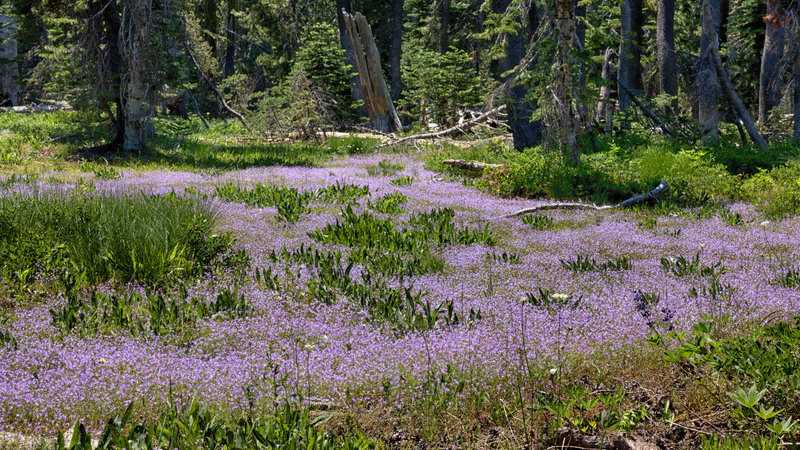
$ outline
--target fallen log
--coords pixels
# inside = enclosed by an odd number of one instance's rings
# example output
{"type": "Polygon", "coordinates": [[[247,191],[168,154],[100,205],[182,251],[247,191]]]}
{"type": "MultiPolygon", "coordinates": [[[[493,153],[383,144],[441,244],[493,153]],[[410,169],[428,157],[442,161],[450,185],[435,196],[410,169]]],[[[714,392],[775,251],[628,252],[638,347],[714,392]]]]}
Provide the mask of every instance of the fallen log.
{"type": "Polygon", "coordinates": [[[456,160],[445,160],[441,162],[443,165],[467,171],[474,172],[479,175],[483,173],[487,169],[492,169],[505,167],[501,164],[493,164],[480,162],[476,161],[456,160]]]}
{"type": "Polygon", "coordinates": [[[474,118],[465,122],[444,130],[436,132],[424,133],[406,137],[381,145],[375,148],[381,148],[393,145],[396,145],[416,140],[435,139],[453,136],[459,134],[463,134],[471,128],[484,122],[505,111],[507,105],[503,105],[485,112],[474,118]]]}
{"type": "MultiPolygon", "coordinates": [[[[736,92],[734,87],[723,65],[719,52],[719,39],[714,27],[709,25],[710,29],[713,34],[713,38],[710,47],[712,58],[718,78],[722,81],[724,92],[743,124],[754,143],[763,151],[767,151],[768,147],[766,142],[756,128],[753,122],[749,112],[736,92]]],[[[704,0],[703,4],[706,20],[711,20],[710,4],[708,0],[704,0]]]]}
{"type": "Polygon", "coordinates": [[[0,112],[13,112],[23,114],[32,114],[45,113],[59,111],[65,111],[70,112],[75,111],[73,107],[68,105],[64,106],[54,105],[42,105],[40,106],[20,106],[4,107],[0,107],[0,112]]]}
{"type": "Polygon", "coordinates": [[[646,193],[637,195],[615,205],[608,205],[598,206],[593,204],[581,203],[551,203],[523,209],[511,214],[504,216],[508,218],[520,216],[546,210],[566,209],[570,210],[579,209],[601,211],[623,207],[628,207],[650,199],[656,200],[660,200],[660,196],[669,191],[670,187],[666,180],[662,180],[656,188],[646,193]]]}

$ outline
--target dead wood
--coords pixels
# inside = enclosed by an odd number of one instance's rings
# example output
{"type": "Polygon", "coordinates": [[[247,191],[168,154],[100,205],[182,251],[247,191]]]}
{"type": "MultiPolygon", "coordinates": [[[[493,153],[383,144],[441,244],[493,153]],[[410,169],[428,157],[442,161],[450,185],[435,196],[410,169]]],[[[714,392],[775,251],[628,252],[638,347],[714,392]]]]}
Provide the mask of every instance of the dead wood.
{"type": "Polygon", "coordinates": [[[385,81],[380,63],[380,56],[371,29],[364,16],[360,12],[352,15],[343,10],[342,13],[348,35],[352,45],[356,62],[360,83],[362,87],[366,108],[373,126],[378,131],[387,132],[393,129],[402,130],[402,125],[391,98],[385,81]]]}
{"type": "Polygon", "coordinates": [[[658,116],[658,115],[641,102],[637,97],[641,94],[629,87],[627,84],[620,80],[618,83],[628,94],[637,107],[660,128],[667,134],[674,138],[679,136],[667,126],[658,116]]]}
{"type": "Polygon", "coordinates": [[[43,105],[41,106],[20,106],[4,107],[0,107],[0,112],[13,112],[23,114],[34,114],[51,112],[60,111],[65,111],[70,112],[75,111],[73,107],[68,105],[64,106],[54,105],[43,105]]]}
{"type": "Polygon", "coordinates": [[[200,66],[187,43],[183,41],[184,48],[195,66],[200,76],[213,91],[224,108],[241,122],[245,128],[249,130],[249,127],[246,121],[242,115],[230,107],[225,100],[222,94],[218,89],[215,84],[200,66]]]}
{"type": "MultiPolygon", "coordinates": [[[[737,93],[722,63],[719,53],[719,42],[717,34],[712,31],[713,37],[710,49],[717,76],[721,80],[724,87],[724,91],[733,107],[742,121],[748,133],[752,139],[760,149],[765,151],[768,149],[767,144],[756,128],[749,113],[737,93]]],[[[703,4],[706,20],[710,20],[710,5],[708,0],[704,0],[703,4]]],[[[714,31],[714,26],[709,28],[714,31]]]]}
{"type": "Polygon", "coordinates": [[[657,187],[649,192],[637,195],[615,205],[608,205],[598,206],[593,204],[581,203],[551,203],[523,209],[514,213],[504,216],[507,217],[516,217],[541,211],[548,210],[564,209],[571,210],[579,209],[601,211],[617,208],[631,206],[650,199],[659,200],[661,195],[669,191],[670,187],[667,181],[661,181],[657,187]]]}
{"type": "Polygon", "coordinates": [[[492,118],[496,115],[503,113],[506,109],[506,105],[502,105],[483,113],[472,119],[442,131],[419,134],[402,138],[389,143],[380,145],[376,148],[382,148],[392,145],[396,145],[416,140],[437,139],[466,133],[466,131],[492,118]]]}
{"type": "Polygon", "coordinates": [[[492,169],[505,167],[501,164],[493,164],[480,162],[476,161],[456,160],[445,160],[441,162],[443,165],[451,167],[476,173],[477,174],[482,174],[485,169],[492,169]]]}

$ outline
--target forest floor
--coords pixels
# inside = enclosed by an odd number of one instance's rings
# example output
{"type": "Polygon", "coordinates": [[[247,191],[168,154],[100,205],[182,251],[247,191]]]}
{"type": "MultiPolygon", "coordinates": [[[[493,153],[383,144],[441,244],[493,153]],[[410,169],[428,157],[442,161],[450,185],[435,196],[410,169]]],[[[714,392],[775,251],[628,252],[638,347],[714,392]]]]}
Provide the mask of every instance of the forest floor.
{"type": "MultiPolygon", "coordinates": [[[[796,350],[800,334],[793,321],[800,305],[800,219],[768,220],[749,202],[683,208],[671,203],[604,212],[558,211],[512,219],[506,215],[548,200],[496,197],[451,174],[431,171],[418,154],[368,152],[362,138],[348,137],[318,145],[165,138],[158,153],[120,161],[73,161],[58,149],[2,164],[1,213],[20,208],[15,199],[59,197],[179,198],[208,209],[214,235],[231,235],[233,250],[244,250],[243,262],[215,259],[192,277],[173,271],[142,280],[145,264],[132,253],[133,273],[117,267],[121,255],[108,251],[109,276],[70,288],[67,268],[48,268],[40,259],[28,275],[3,269],[0,297],[0,431],[50,437],[81,422],[95,439],[111,417],[133,404],[133,423],[158,421],[168,410],[187,411],[195,400],[224,421],[280,410],[286,404],[308,411],[330,435],[367,435],[352,448],[736,448],[734,442],[776,448],[796,435],[800,381],[796,350]]],[[[23,258],[19,245],[2,240],[0,251],[23,258]]]]}

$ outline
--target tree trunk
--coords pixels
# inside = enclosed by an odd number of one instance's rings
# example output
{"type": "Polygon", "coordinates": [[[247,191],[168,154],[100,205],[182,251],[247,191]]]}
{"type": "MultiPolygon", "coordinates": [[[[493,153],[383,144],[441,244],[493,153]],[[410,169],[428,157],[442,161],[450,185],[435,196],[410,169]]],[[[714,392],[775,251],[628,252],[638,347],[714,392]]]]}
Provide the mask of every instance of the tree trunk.
{"type": "Polygon", "coordinates": [[[380,63],[380,56],[371,30],[364,16],[359,13],[353,15],[342,13],[353,48],[366,107],[373,126],[378,131],[387,132],[393,129],[403,129],[388,90],[383,75],[380,63]]]}
{"type": "MultiPolygon", "coordinates": [[[[586,39],[586,25],[584,21],[586,19],[587,11],[587,7],[585,3],[578,0],[573,0],[574,4],[573,5],[575,16],[575,37],[577,49],[582,52],[584,50],[586,39]]],[[[587,74],[586,66],[585,62],[581,60],[579,63],[579,91],[581,92],[585,89],[587,74]]]]}
{"type": "MultiPolygon", "coordinates": [[[[519,150],[535,146],[542,142],[543,131],[543,125],[540,120],[532,121],[535,105],[528,97],[529,92],[527,86],[517,81],[520,70],[516,70],[522,61],[525,54],[525,46],[523,30],[521,24],[521,18],[517,18],[520,25],[519,31],[506,36],[506,53],[498,62],[499,73],[507,74],[503,82],[509,84],[505,93],[506,110],[508,115],[507,122],[512,134],[514,147],[519,150]]],[[[511,0],[494,0],[493,9],[495,13],[505,13],[512,4],[511,0]]],[[[531,40],[535,35],[535,30],[538,25],[538,18],[534,13],[532,18],[529,14],[529,20],[535,21],[529,24],[531,40]]],[[[531,9],[536,7],[532,4],[531,9]]]]}
{"type": "MultiPolygon", "coordinates": [[[[674,22],[675,0],[658,0],[657,7],[657,46],[659,77],[659,83],[660,93],[676,96],[678,88],[677,79],[676,59],[674,39],[674,22]]],[[[677,107],[677,99],[671,103],[674,111],[677,107]]]]}
{"type": "Polygon", "coordinates": [[[401,66],[402,40],[403,12],[404,0],[393,0],[392,31],[391,62],[391,96],[393,100],[399,100],[402,89],[401,66]]]}
{"type": "Polygon", "coordinates": [[[115,132],[111,142],[105,146],[107,150],[116,147],[123,141],[125,135],[126,115],[126,97],[122,95],[121,82],[125,67],[119,40],[120,38],[121,22],[117,0],[110,0],[106,5],[98,5],[102,10],[106,43],[106,60],[103,66],[107,67],[108,75],[110,81],[109,86],[110,96],[116,104],[116,117],[111,119],[115,132]]]}
{"type": "MultiPolygon", "coordinates": [[[[350,83],[351,97],[354,102],[364,101],[364,98],[357,70],[357,65],[352,44],[348,36],[343,13],[351,13],[351,0],[336,0],[337,16],[341,46],[345,51],[346,60],[347,64],[351,66],[351,74],[350,83]]],[[[367,113],[363,105],[359,110],[359,115],[366,115],[367,113]]]]}
{"type": "Polygon", "coordinates": [[[228,8],[227,28],[226,32],[227,38],[227,44],[225,53],[225,57],[223,69],[223,74],[226,78],[234,74],[235,70],[236,49],[237,47],[238,37],[236,31],[237,25],[233,10],[236,6],[236,0],[228,0],[227,4],[228,8]]]}
{"type": "Polygon", "coordinates": [[[628,78],[632,84],[628,85],[638,91],[643,91],[643,82],[641,58],[644,46],[643,39],[643,24],[644,20],[643,15],[643,0],[630,0],[631,16],[631,29],[632,35],[631,58],[629,66],[629,74],[628,78]]]}
{"type": "MultiPolygon", "coordinates": [[[[620,3],[621,7],[621,26],[622,42],[620,46],[619,52],[617,76],[618,80],[630,86],[631,84],[630,75],[632,36],[632,16],[630,0],[624,0],[620,3]]],[[[631,101],[629,95],[622,88],[618,87],[617,92],[618,92],[619,106],[620,111],[628,110],[631,101]]]]}
{"type": "Polygon", "coordinates": [[[761,65],[759,91],[759,113],[758,121],[766,125],[770,111],[780,103],[781,89],[780,73],[784,47],[785,27],[782,22],[784,18],[780,0],[767,0],[767,15],[764,19],[766,23],[766,30],[761,65]]]}
{"type": "MultiPolygon", "coordinates": [[[[796,52],[794,58],[793,68],[794,88],[793,110],[794,112],[794,128],[793,139],[800,145],[800,23],[795,22],[794,27],[794,40],[796,52]]],[[[798,11],[797,15],[800,15],[800,11],[798,11]]]]}
{"type": "Polygon", "coordinates": [[[149,76],[151,72],[150,57],[150,37],[152,14],[149,0],[125,0],[125,11],[123,15],[122,32],[123,55],[127,64],[127,81],[124,85],[125,105],[125,125],[123,145],[123,149],[127,151],[137,151],[142,150],[147,140],[153,135],[153,127],[149,119],[152,109],[148,100],[150,96],[149,87],[149,76]]]}
{"type": "MultiPolygon", "coordinates": [[[[642,24],[642,5],[641,0],[624,0],[621,4],[621,29],[623,40],[619,51],[618,79],[628,86],[637,91],[642,91],[641,68],[642,24]]],[[[630,99],[623,89],[618,89],[620,110],[627,110],[630,106],[630,99]]]]}
{"type": "Polygon", "coordinates": [[[600,88],[600,100],[597,107],[596,121],[604,123],[606,134],[611,134],[612,129],[611,98],[611,82],[614,78],[614,65],[612,59],[614,52],[612,48],[607,48],[605,52],[601,76],[604,81],[600,88]]]}
{"type": "Polygon", "coordinates": [[[200,23],[203,29],[210,33],[203,33],[203,37],[210,47],[212,55],[216,58],[217,45],[215,35],[219,34],[219,19],[217,13],[217,0],[202,0],[199,5],[199,10],[198,12],[200,23]]]}
{"type": "Polygon", "coordinates": [[[696,94],[698,105],[698,121],[702,131],[701,141],[705,143],[716,141],[719,135],[718,129],[719,123],[719,104],[721,95],[719,82],[713,61],[712,48],[717,38],[720,25],[720,0],[706,0],[709,4],[709,8],[703,8],[703,15],[700,58],[697,64],[698,69],[696,94]]]}
{"type": "Polygon", "coordinates": [[[561,148],[575,165],[579,164],[580,156],[576,140],[577,128],[577,112],[573,106],[573,102],[575,98],[573,82],[573,61],[572,56],[573,40],[575,32],[575,21],[572,0],[555,0],[555,18],[558,35],[558,45],[556,61],[555,90],[557,115],[558,141],[561,148]]]}
{"type": "Polygon", "coordinates": [[[438,49],[440,54],[444,54],[448,50],[449,32],[449,22],[450,4],[450,0],[442,0],[441,5],[441,22],[439,32],[438,49]]]}
{"type": "MultiPolygon", "coordinates": [[[[723,85],[730,104],[743,123],[748,133],[759,148],[763,151],[768,151],[767,144],[754,125],[749,112],[746,108],[736,92],[732,83],[723,65],[719,52],[719,41],[715,32],[710,37],[709,53],[719,81],[721,81],[723,85]]],[[[704,18],[704,27],[713,28],[710,19],[713,15],[710,0],[704,0],[703,4],[704,18]]]]}
{"type": "Polygon", "coordinates": [[[19,73],[19,68],[17,63],[18,49],[18,42],[16,37],[17,27],[16,21],[9,17],[4,15],[0,15],[0,58],[3,62],[0,65],[0,85],[2,85],[2,95],[7,98],[11,106],[18,106],[20,98],[19,73]]]}

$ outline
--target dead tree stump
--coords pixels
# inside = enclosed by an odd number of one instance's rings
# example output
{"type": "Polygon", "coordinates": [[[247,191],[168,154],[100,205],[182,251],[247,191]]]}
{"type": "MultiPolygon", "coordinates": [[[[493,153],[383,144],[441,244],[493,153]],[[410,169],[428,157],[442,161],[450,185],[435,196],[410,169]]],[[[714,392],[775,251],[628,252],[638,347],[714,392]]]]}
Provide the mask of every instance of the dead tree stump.
{"type": "Polygon", "coordinates": [[[343,10],[343,15],[348,35],[352,44],[361,86],[362,86],[365,105],[374,129],[383,132],[402,129],[402,125],[391,99],[382,71],[380,63],[380,56],[371,29],[364,16],[359,13],[352,15],[343,10]]]}

